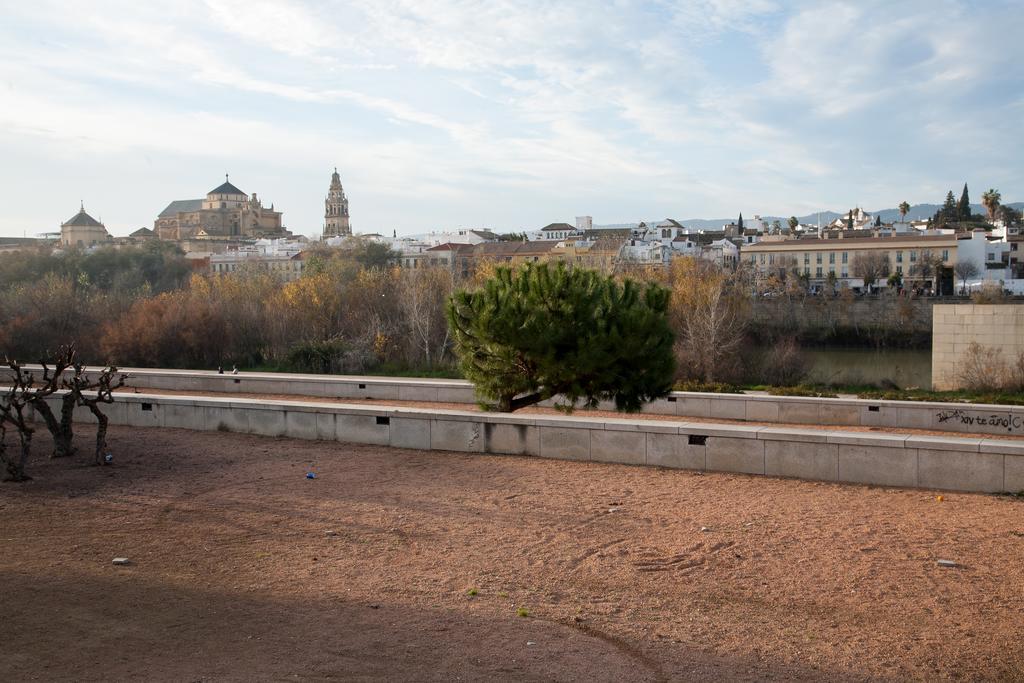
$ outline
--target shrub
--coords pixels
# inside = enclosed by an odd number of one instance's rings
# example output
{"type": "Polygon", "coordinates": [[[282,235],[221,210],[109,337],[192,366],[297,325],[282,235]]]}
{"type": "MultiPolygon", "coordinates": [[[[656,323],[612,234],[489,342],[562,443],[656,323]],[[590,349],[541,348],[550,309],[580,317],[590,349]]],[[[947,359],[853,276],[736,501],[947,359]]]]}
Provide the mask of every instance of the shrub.
{"type": "Polygon", "coordinates": [[[795,386],[779,386],[768,388],[768,394],[775,396],[814,397],[823,398],[837,398],[836,394],[822,390],[818,388],[800,385],[795,386]]]}
{"type": "MultiPolygon", "coordinates": [[[[1009,386],[1015,381],[1005,360],[1001,349],[988,348],[981,345],[976,342],[972,342],[958,364],[957,378],[959,386],[965,390],[977,392],[986,392],[1003,389],[1018,388],[1009,386]]],[[[1022,363],[1018,359],[1018,366],[1022,363]]]]}
{"type": "Polygon", "coordinates": [[[798,343],[793,337],[777,341],[762,358],[758,375],[758,379],[760,383],[784,387],[798,385],[805,379],[809,370],[809,364],[798,343]]]}
{"type": "Polygon", "coordinates": [[[324,340],[309,341],[294,345],[289,351],[285,361],[289,371],[323,374],[337,374],[363,371],[374,358],[371,352],[354,348],[342,339],[333,338],[324,340]]]}
{"type": "Polygon", "coordinates": [[[674,386],[674,391],[713,393],[725,393],[740,394],[744,391],[737,386],[725,383],[717,382],[702,382],[698,380],[685,380],[676,382],[674,386]]]}

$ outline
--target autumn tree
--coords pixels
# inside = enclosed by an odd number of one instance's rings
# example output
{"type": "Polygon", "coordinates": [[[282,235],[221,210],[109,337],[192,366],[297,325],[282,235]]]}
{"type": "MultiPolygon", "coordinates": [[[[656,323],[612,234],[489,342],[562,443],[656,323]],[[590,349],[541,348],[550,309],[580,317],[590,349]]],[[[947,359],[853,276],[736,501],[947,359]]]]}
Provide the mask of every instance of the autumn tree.
{"type": "Polygon", "coordinates": [[[497,409],[507,412],[560,395],[567,402],[563,407],[570,410],[582,400],[587,407],[595,407],[600,400],[613,400],[618,410],[636,412],[646,403],[670,392],[674,377],[673,336],[667,321],[669,290],[654,283],[641,284],[629,279],[619,284],[615,279],[587,269],[567,267],[563,262],[551,267],[544,263],[498,268],[494,277],[476,291],[458,290],[448,302],[447,313],[463,375],[474,382],[479,397],[496,402],[497,409]]]}

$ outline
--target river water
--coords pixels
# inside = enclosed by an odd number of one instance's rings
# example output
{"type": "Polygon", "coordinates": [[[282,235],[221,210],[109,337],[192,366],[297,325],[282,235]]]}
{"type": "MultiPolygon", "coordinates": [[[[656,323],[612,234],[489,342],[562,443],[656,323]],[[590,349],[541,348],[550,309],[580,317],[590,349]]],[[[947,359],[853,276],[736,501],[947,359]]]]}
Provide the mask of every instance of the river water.
{"type": "Polygon", "coordinates": [[[832,383],[853,385],[876,384],[888,379],[903,388],[915,387],[923,389],[931,389],[931,351],[927,349],[922,350],[892,349],[870,350],[838,348],[812,348],[803,350],[811,368],[807,383],[824,384],[832,383]]]}

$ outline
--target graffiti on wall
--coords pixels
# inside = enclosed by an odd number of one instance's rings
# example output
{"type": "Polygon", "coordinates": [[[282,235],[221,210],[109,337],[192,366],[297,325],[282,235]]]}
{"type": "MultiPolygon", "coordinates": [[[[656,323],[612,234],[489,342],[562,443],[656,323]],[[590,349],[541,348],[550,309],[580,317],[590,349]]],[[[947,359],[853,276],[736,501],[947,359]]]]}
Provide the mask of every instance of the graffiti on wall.
{"type": "Polygon", "coordinates": [[[1005,431],[1010,432],[1019,431],[1024,424],[1024,416],[1011,413],[995,413],[957,409],[939,411],[936,415],[939,424],[950,423],[986,428],[982,431],[1005,431]]]}

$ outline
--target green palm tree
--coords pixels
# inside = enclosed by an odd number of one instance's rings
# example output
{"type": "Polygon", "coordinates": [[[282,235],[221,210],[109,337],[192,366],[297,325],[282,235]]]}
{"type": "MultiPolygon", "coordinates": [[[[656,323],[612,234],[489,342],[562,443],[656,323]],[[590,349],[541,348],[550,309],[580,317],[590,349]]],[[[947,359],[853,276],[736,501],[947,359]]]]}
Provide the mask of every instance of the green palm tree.
{"type": "Polygon", "coordinates": [[[906,216],[910,209],[910,205],[905,201],[904,201],[899,204],[898,208],[901,218],[901,222],[904,222],[906,216]]]}
{"type": "Polygon", "coordinates": [[[994,222],[998,214],[1001,201],[1001,195],[999,191],[995,189],[990,189],[982,195],[982,204],[986,208],[990,222],[994,222]]]}

